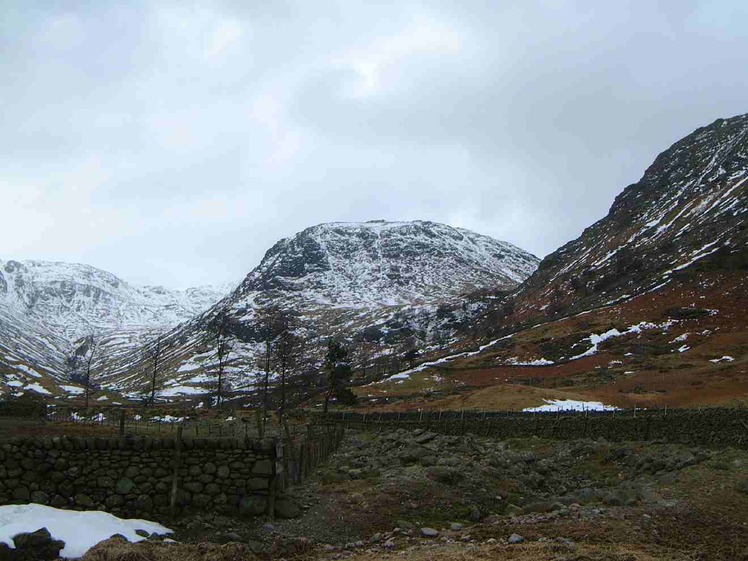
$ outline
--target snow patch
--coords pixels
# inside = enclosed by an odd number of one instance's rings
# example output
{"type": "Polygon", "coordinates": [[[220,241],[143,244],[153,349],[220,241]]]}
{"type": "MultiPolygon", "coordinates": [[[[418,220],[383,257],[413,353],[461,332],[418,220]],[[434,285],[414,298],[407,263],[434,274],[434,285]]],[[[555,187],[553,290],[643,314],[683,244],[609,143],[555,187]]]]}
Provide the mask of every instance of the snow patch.
{"type": "Polygon", "coordinates": [[[0,506],[0,542],[8,545],[12,549],[16,549],[12,537],[22,533],[30,533],[45,527],[54,539],[65,541],[65,546],[60,555],[64,558],[80,558],[91,548],[117,534],[122,535],[131,542],[138,542],[146,539],[136,534],[136,530],[143,530],[151,534],[171,534],[172,530],[154,522],[138,519],[123,520],[105,512],[60,510],[55,508],[36,504],[0,506]]]}
{"type": "Polygon", "coordinates": [[[617,407],[606,405],[601,402],[587,401],[581,401],[568,399],[566,400],[543,400],[547,403],[541,406],[523,409],[523,412],[545,412],[568,411],[609,411],[620,410],[617,407]]]}

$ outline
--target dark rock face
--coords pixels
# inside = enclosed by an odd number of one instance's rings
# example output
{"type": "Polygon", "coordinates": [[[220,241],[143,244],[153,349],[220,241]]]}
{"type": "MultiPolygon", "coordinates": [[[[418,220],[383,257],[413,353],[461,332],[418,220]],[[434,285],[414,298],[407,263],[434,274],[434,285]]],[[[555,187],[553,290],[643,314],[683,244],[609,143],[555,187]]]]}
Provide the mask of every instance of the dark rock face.
{"type": "Polygon", "coordinates": [[[688,135],[658,156],[639,182],[629,186],[616,198],[607,216],[585,230],[581,236],[545,258],[536,272],[525,284],[515,302],[526,314],[550,316],[588,309],[648,290],[666,282],[694,263],[699,267],[732,265],[745,267],[748,260],[746,253],[746,216],[748,209],[748,114],[728,119],[721,119],[688,135]]]}
{"type": "Polygon", "coordinates": [[[292,238],[282,240],[269,250],[259,266],[251,272],[231,299],[237,302],[257,291],[306,291],[327,299],[333,305],[352,305],[371,302],[408,304],[437,299],[486,286],[512,288],[534,271],[538,262],[537,258],[509,244],[465,230],[429,222],[394,223],[377,221],[365,223],[340,223],[324,224],[306,229],[292,238]]]}

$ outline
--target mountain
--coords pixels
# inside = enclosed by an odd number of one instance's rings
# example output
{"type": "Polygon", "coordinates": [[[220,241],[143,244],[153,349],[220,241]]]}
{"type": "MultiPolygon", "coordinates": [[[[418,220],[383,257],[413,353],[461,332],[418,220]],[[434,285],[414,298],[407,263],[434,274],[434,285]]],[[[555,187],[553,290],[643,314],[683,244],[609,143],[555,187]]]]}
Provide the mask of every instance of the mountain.
{"type": "Polygon", "coordinates": [[[429,222],[395,222],[373,221],[365,223],[330,223],[308,228],[291,238],[281,240],[269,250],[258,267],[249,274],[233,298],[237,302],[248,299],[254,294],[274,292],[299,295],[335,307],[373,307],[432,302],[487,286],[503,289],[514,288],[536,269],[538,261],[535,257],[510,244],[466,230],[429,222]]]}
{"type": "Polygon", "coordinates": [[[48,375],[61,381],[65,378],[66,360],[77,347],[76,341],[93,334],[102,339],[133,342],[158,330],[168,329],[193,317],[208,308],[229,291],[205,287],[177,291],[159,287],[139,287],[131,285],[112,274],[87,265],[39,261],[0,261],[0,392],[3,387],[20,388],[48,375]]]}
{"type": "Polygon", "coordinates": [[[607,216],[589,228],[579,237],[545,258],[536,273],[523,287],[521,300],[529,313],[541,312],[544,305],[556,312],[588,309],[645,291],[670,281],[676,273],[705,258],[734,255],[745,249],[748,176],[748,114],[729,119],[721,119],[692,133],[658,156],[639,182],[629,186],[616,198],[607,216]]]}
{"type": "MultiPolygon", "coordinates": [[[[405,222],[372,221],[364,223],[331,223],[314,226],[275,244],[236,290],[207,312],[168,335],[166,394],[203,392],[209,379],[206,374],[214,364],[206,330],[209,322],[218,313],[228,314],[237,341],[229,370],[233,389],[250,389],[254,383],[255,359],[263,350],[264,334],[257,320],[258,311],[271,305],[294,313],[298,319],[298,330],[305,338],[307,356],[313,360],[320,358],[328,337],[338,336],[356,343],[357,349],[382,362],[389,361],[406,341],[418,340],[422,346],[432,339],[437,308],[450,303],[459,305],[465,293],[483,289],[512,290],[534,271],[539,261],[536,257],[510,244],[463,229],[425,221],[405,222]]],[[[123,392],[130,391],[144,380],[143,364],[127,362],[110,369],[103,379],[107,387],[123,392]]]]}
{"type": "MultiPolygon", "coordinates": [[[[432,407],[511,408],[542,405],[547,398],[598,401],[628,407],[748,404],[748,274],[748,114],[728,119],[720,119],[691,133],[659,155],[638,182],[625,188],[614,201],[607,216],[543,260],[535,273],[513,294],[490,301],[475,309],[472,333],[462,332],[461,341],[432,356],[443,358],[398,379],[398,387],[385,383],[386,398],[422,404],[422,388],[447,395],[459,389],[460,395],[433,402],[432,407]]],[[[373,400],[384,396],[372,390],[373,400]]]]}

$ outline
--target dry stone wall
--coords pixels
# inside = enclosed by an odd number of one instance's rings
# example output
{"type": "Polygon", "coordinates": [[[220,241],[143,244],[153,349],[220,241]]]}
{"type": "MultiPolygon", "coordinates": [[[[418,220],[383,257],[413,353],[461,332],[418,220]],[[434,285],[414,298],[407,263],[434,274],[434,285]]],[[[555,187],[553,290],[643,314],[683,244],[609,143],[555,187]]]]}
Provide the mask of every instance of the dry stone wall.
{"type": "MultiPolygon", "coordinates": [[[[274,497],[282,492],[289,479],[284,472],[290,469],[288,460],[283,457],[284,446],[276,439],[254,440],[236,439],[55,437],[11,438],[0,443],[0,504],[35,502],[60,508],[83,510],[105,510],[119,516],[160,519],[170,515],[173,497],[176,514],[193,510],[207,510],[251,516],[263,514],[279,502],[274,497]]],[[[303,442],[305,449],[332,452],[342,437],[341,432],[329,430],[315,436],[313,442],[303,442]]],[[[311,468],[326,458],[321,452],[306,459],[306,466],[311,468]]]]}
{"type": "Polygon", "coordinates": [[[327,422],[360,429],[406,428],[415,429],[420,428],[447,434],[457,435],[469,433],[500,438],[528,438],[534,436],[553,439],[604,438],[611,441],[636,441],[657,440],[707,446],[729,446],[748,448],[748,409],[705,408],[701,409],[688,409],[576,413],[460,412],[375,413],[371,414],[337,413],[327,416],[327,422]]]}

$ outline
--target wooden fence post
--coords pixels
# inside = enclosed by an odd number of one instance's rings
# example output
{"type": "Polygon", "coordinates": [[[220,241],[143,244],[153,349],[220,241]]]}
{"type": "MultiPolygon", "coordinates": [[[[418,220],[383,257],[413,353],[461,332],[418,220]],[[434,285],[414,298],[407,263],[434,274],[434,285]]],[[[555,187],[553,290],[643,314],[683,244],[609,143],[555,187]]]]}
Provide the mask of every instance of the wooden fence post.
{"type": "Polygon", "coordinates": [[[175,440],[175,445],[174,466],[172,484],[170,502],[170,514],[173,519],[176,513],[176,501],[178,489],[178,477],[181,464],[181,455],[182,435],[183,427],[180,425],[177,429],[175,440]]]}

